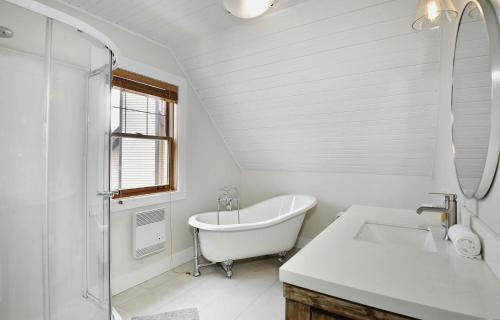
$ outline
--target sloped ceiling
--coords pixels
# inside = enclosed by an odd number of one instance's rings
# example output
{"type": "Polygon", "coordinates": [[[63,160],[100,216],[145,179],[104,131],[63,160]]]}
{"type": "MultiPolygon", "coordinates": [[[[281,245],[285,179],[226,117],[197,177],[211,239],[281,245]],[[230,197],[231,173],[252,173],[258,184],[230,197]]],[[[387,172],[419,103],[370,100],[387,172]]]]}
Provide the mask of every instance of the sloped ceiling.
{"type": "Polygon", "coordinates": [[[265,16],[252,20],[240,20],[226,13],[220,0],[60,0],[167,46],[173,50],[231,151],[244,169],[318,171],[428,176],[432,174],[435,143],[436,111],[440,62],[439,31],[415,33],[411,28],[416,6],[415,0],[279,0],[265,16]]]}

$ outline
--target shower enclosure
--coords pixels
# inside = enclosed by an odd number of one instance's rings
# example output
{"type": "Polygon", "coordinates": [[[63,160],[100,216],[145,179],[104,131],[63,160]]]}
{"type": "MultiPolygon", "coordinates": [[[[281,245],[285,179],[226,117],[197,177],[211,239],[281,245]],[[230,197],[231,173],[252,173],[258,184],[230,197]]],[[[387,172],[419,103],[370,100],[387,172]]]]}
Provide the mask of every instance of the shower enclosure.
{"type": "Polygon", "coordinates": [[[110,319],[109,264],[109,132],[110,82],[114,47],[103,35],[77,20],[33,1],[27,0],[0,0],[0,226],[0,320],[110,319]]]}

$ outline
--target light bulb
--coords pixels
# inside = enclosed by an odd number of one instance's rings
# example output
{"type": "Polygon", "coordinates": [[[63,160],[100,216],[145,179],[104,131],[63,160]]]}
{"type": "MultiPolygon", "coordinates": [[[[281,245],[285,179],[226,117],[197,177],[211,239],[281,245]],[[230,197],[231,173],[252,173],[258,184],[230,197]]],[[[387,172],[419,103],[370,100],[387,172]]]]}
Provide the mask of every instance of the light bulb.
{"type": "Polygon", "coordinates": [[[417,9],[416,17],[412,25],[413,28],[418,31],[425,30],[425,29],[430,30],[439,28],[442,25],[450,22],[457,17],[458,13],[454,5],[452,0],[420,0],[417,9]]]}
{"type": "Polygon", "coordinates": [[[427,18],[431,21],[433,21],[440,15],[438,5],[435,1],[429,1],[431,2],[427,3],[426,14],[427,12],[427,18]]]}

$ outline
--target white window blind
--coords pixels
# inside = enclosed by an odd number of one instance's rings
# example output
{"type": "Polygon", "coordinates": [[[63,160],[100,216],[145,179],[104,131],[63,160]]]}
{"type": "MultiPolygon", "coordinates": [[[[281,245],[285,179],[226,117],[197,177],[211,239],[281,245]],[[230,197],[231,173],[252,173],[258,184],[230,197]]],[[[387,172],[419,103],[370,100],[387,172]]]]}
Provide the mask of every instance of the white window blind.
{"type": "Polygon", "coordinates": [[[112,126],[111,181],[113,189],[126,190],[169,185],[169,170],[170,148],[168,104],[165,100],[148,95],[130,91],[115,86],[112,90],[112,126]]]}

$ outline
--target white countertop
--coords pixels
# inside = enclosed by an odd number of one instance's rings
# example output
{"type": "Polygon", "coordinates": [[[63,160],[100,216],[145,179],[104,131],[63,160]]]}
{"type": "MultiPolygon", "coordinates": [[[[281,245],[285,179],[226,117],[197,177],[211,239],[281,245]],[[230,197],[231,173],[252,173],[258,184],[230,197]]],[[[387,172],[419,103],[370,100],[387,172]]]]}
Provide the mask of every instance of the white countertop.
{"type": "Polygon", "coordinates": [[[332,296],[393,312],[422,319],[458,320],[463,319],[500,319],[500,283],[483,260],[466,259],[457,254],[451,242],[443,240],[443,227],[434,225],[431,229],[438,252],[431,252],[395,245],[384,245],[353,239],[366,221],[379,223],[430,226],[429,220],[409,210],[359,206],[353,206],[280,268],[280,281],[332,296]]]}

